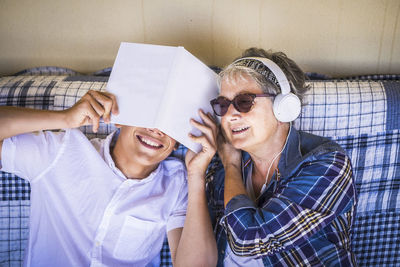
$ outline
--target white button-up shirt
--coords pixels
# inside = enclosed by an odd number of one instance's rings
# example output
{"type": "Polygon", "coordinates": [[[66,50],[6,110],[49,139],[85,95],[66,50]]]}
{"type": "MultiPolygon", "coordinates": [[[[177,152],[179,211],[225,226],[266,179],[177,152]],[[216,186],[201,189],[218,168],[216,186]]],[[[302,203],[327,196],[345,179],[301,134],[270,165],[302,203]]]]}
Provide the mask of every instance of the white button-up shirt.
{"type": "Polygon", "coordinates": [[[187,184],[185,168],[181,160],[169,158],[160,163],[157,169],[146,178],[141,180],[127,179],[115,166],[109,151],[113,133],[103,140],[95,139],[90,142],[79,130],[68,130],[64,133],[42,132],[38,134],[24,134],[4,140],[2,152],[2,171],[10,172],[28,180],[31,186],[31,206],[30,233],[25,258],[25,266],[144,266],[158,263],[158,256],[167,231],[183,226],[187,208],[187,184]]]}

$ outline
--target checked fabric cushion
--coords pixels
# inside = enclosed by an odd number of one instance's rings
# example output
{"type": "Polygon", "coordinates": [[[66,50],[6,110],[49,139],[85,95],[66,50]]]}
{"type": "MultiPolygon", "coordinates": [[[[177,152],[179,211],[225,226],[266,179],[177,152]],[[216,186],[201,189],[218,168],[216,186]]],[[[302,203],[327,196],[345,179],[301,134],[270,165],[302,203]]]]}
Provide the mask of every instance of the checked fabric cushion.
{"type": "MultiPolygon", "coordinates": [[[[348,153],[352,161],[358,196],[357,211],[353,227],[353,241],[352,246],[360,266],[395,266],[400,264],[400,145],[400,83],[395,81],[343,80],[309,81],[311,88],[305,98],[306,104],[300,117],[294,123],[297,129],[328,137],[338,142],[348,153]]],[[[0,78],[0,105],[11,105],[42,109],[61,110],[70,107],[89,89],[105,90],[107,76],[84,76],[70,72],[63,73],[58,69],[52,70],[54,75],[45,75],[38,69],[34,74],[24,71],[24,75],[4,77],[0,78]]],[[[30,188],[28,183],[14,175],[2,172],[0,176],[0,266],[21,266],[29,230],[29,200],[30,188]]],[[[89,127],[82,127],[82,131],[89,137],[103,137],[115,128],[102,123],[98,133],[94,134],[89,127]]],[[[168,246],[166,242],[160,254],[162,266],[171,265],[168,246]]],[[[185,155],[185,148],[181,146],[176,155],[181,158],[185,155]]]]}

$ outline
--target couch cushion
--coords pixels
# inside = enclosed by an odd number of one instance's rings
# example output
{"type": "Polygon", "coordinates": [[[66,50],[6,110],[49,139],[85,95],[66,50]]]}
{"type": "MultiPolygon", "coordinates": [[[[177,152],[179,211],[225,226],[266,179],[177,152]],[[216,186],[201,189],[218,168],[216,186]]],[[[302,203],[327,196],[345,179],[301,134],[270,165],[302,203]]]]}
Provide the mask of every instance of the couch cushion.
{"type": "Polygon", "coordinates": [[[358,215],[355,221],[352,247],[357,257],[357,261],[360,266],[399,266],[400,260],[400,255],[399,251],[400,247],[400,231],[399,227],[400,217],[400,212],[375,212],[367,214],[358,215]]]}
{"type": "Polygon", "coordinates": [[[304,98],[310,103],[304,107],[301,116],[295,123],[299,129],[328,137],[338,142],[347,152],[352,160],[353,170],[358,196],[356,215],[354,219],[352,248],[355,253],[359,266],[394,266],[400,264],[400,190],[400,83],[396,81],[384,82],[362,81],[319,81],[311,83],[311,89],[304,98]]]}
{"type": "Polygon", "coordinates": [[[310,83],[311,89],[306,93],[305,102],[300,118],[295,121],[295,125],[301,130],[328,137],[333,136],[344,136],[366,134],[381,132],[386,130],[386,114],[387,106],[385,89],[382,82],[362,81],[316,81],[310,83]]]}
{"type": "MultiPolygon", "coordinates": [[[[393,81],[375,81],[330,80],[326,81],[309,81],[311,88],[304,100],[309,103],[304,107],[301,116],[294,123],[298,129],[332,138],[342,145],[351,157],[358,195],[357,213],[354,223],[353,249],[361,266],[395,265],[400,263],[399,225],[400,207],[400,136],[399,132],[400,120],[400,83],[393,81]]],[[[24,106],[33,108],[61,110],[71,106],[89,89],[105,90],[107,77],[89,76],[31,76],[13,76],[0,78],[0,105],[24,106]]],[[[29,214],[29,184],[11,174],[1,173],[0,192],[0,215],[5,215],[0,224],[0,265],[20,263],[23,257],[23,250],[27,235],[27,222],[29,214]]],[[[102,137],[115,128],[102,123],[98,134],[91,133],[91,127],[81,127],[89,137],[97,136],[102,137]]],[[[161,253],[161,261],[170,265],[169,251],[166,245],[161,253]]],[[[185,148],[181,147],[179,156],[184,157],[185,148]]]]}

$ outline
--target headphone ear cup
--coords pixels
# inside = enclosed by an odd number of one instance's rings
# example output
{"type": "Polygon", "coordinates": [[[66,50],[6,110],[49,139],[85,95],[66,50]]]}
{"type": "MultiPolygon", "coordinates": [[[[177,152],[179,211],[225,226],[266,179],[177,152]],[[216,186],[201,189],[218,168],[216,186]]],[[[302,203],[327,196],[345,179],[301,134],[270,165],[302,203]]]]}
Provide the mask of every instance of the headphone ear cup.
{"type": "Polygon", "coordinates": [[[275,97],[273,105],[273,111],[275,116],[278,121],[285,122],[289,122],[293,121],[300,115],[301,109],[301,104],[300,100],[296,95],[292,93],[287,93],[289,94],[280,94],[275,97]]]}

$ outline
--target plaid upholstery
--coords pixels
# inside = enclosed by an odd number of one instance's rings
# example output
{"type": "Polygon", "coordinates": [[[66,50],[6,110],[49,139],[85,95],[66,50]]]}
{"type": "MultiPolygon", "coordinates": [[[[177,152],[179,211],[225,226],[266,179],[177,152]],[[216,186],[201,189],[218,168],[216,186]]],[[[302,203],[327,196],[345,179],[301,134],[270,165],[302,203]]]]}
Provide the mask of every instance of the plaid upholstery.
{"type": "Polygon", "coordinates": [[[171,257],[168,243],[168,239],[166,238],[165,238],[160,254],[160,266],[172,266],[172,261],[171,257]]]}
{"type": "Polygon", "coordinates": [[[387,116],[387,126],[386,126],[388,130],[393,129],[399,129],[400,127],[400,110],[399,106],[400,96],[400,92],[399,85],[400,87],[400,82],[386,82],[382,83],[384,84],[386,90],[387,98],[387,114],[391,115],[387,116]]]}
{"type": "MultiPolygon", "coordinates": [[[[387,80],[394,81],[399,81],[400,79],[400,75],[398,74],[373,74],[371,75],[363,75],[355,76],[341,77],[336,79],[339,80],[365,80],[370,81],[368,80],[375,81],[389,81],[387,80]]],[[[313,80],[330,80],[335,79],[331,76],[314,72],[307,72],[306,75],[308,79],[313,80]]]]}
{"type": "Polygon", "coordinates": [[[359,215],[356,221],[355,220],[353,242],[354,242],[353,249],[357,256],[358,264],[361,266],[399,266],[399,258],[400,238],[399,229],[400,215],[398,211],[396,212],[387,212],[366,214],[364,215],[359,215]],[[355,244],[363,244],[362,246],[358,246],[355,244]]]}
{"type": "Polygon", "coordinates": [[[400,168],[399,164],[400,148],[400,134],[399,130],[393,130],[369,135],[351,136],[334,138],[347,152],[353,163],[353,171],[356,181],[356,185],[358,192],[358,204],[357,211],[358,215],[368,214],[375,211],[379,212],[394,211],[400,211],[400,168]]]}
{"type": "MultiPolygon", "coordinates": [[[[332,138],[344,147],[352,160],[354,174],[359,198],[353,232],[353,248],[360,266],[395,266],[400,264],[400,191],[400,144],[400,104],[400,83],[396,81],[326,80],[328,81],[310,81],[311,90],[307,94],[304,100],[308,103],[304,108],[300,118],[294,122],[297,129],[332,138]]],[[[67,73],[62,75],[43,76],[39,75],[10,76],[0,78],[0,105],[24,106],[33,108],[61,110],[72,105],[89,89],[104,90],[107,77],[97,76],[72,76],[67,73]]],[[[0,173],[0,266],[19,266],[23,258],[23,251],[28,234],[29,200],[29,185],[19,178],[7,173],[0,173]]],[[[89,126],[82,129],[89,137],[105,135],[115,128],[102,123],[98,134],[92,134],[89,126]]],[[[166,241],[161,254],[161,265],[172,265],[166,241]]],[[[182,145],[176,154],[182,158],[186,150],[182,145]]]]}
{"type": "Polygon", "coordinates": [[[399,222],[400,210],[400,146],[400,135],[399,131],[400,121],[400,82],[347,81],[338,81],[310,82],[311,89],[307,94],[305,99],[309,104],[303,108],[301,117],[295,122],[298,129],[329,137],[336,141],[346,150],[352,161],[358,196],[357,210],[353,230],[353,239],[352,246],[360,266],[395,266],[400,264],[400,226],[399,222]]]}
{"type": "Polygon", "coordinates": [[[297,128],[314,134],[328,137],[333,136],[341,136],[366,134],[376,132],[381,132],[385,130],[386,118],[386,94],[382,83],[378,82],[344,81],[328,81],[326,82],[318,81],[310,83],[311,87],[305,98],[306,107],[305,105],[300,118],[294,122],[297,128]]]}
{"type": "Polygon", "coordinates": [[[54,66],[47,66],[43,67],[39,67],[26,69],[14,74],[15,76],[22,75],[78,75],[79,73],[73,70],[67,68],[63,68],[54,66]]]}
{"type": "Polygon", "coordinates": [[[394,80],[400,80],[400,75],[398,74],[372,74],[370,75],[351,76],[349,77],[339,78],[342,80],[346,79],[347,80],[372,80],[376,81],[383,80],[381,81],[394,80]]]}
{"type": "Polygon", "coordinates": [[[23,260],[25,247],[26,247],[29,229],[29,224],[30,200],[2,200],[0,203],[0,266],[21,266],[23,260]]]}
{"type": "Polygon", "coordinates": [[[356,181],[356,185],[358,193],[357,215],[354,223],[352,248],[357,256],[359,266],[397,266],[400,262],[400,219],[400,166],[399,162],[400,156],[400,134],[399,130],[393,130],[369,135],[353,136],[334,138],[339,143],[346,149],[353,162],[353,170],[356,181]]]}
{"type": "Polygon", "coordinates": [[[2,173],[2,176],[0,182],[0,186],[1,190],[0,193],[0,197],[1,201],[27,200],[30,200],[30,187],[29,183],[22,179],[12,174],[8,173],[2,173]]]}

